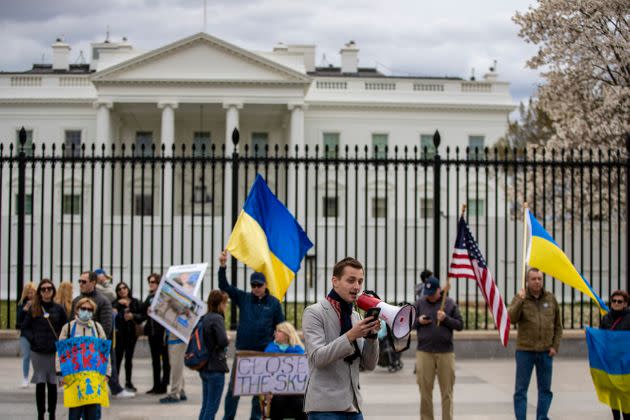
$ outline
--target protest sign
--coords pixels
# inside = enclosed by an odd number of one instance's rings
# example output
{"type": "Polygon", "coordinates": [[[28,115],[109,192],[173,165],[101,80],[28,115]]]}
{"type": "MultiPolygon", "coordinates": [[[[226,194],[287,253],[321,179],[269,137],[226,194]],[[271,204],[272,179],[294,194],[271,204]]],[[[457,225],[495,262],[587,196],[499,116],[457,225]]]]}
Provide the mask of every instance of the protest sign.
{"type": "Polygon", "coordinates": [[[89,336],[67,338],[56,343],[61,372],[64,382],[64,406],[71,408],[91,404],[99,404],[105,407],[109,406],[109,402],[106,375],[111,347],[111,341],[89,336]]]}
{"type": "Polygon", "coordinates": [[[307,357],[303,354],[244,352],[237,352],[234,372],[233,395],[254,395],[270,393],[278,395],[304,394],[309,375],[307,357]]]}
{"type": "Polygon", "coordinates": [[[205,307],[204,303],[193,295],[186,293],[179,283],[174,283],[165,276],[162,279],[155,296],[149,309],[149,316],[159,323],[180,339],[187,343],[194,327],[200,318],[205,312],[205,307]]]}
{"type": "Polygon", "coordinates": [[[171,266],[164,275],[164,278],[172,284],[176,284],[179,285],[184,293],[190,296],[196,296],[204,277],[208,264],[206,263],[201,263],[199,264],[191,264],[187,265],[171,266]]]}

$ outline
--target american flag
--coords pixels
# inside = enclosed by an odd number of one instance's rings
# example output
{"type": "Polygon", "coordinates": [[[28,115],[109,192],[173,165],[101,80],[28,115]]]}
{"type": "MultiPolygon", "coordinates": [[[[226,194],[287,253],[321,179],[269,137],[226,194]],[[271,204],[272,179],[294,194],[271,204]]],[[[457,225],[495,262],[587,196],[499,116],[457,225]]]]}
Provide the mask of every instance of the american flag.
{"type": "Polygon", "coordinates": [[[490,308],[497,328],[499,332],[500,340],[505,348],[508,342],[510,327],[510,320],[507,310],[500,293],[487,266],[487,264],[463,216],[459,220],[457,231],[457,237],[448,274],[448,278],[462,278],[475,280],[487,303],[490,308]]]}

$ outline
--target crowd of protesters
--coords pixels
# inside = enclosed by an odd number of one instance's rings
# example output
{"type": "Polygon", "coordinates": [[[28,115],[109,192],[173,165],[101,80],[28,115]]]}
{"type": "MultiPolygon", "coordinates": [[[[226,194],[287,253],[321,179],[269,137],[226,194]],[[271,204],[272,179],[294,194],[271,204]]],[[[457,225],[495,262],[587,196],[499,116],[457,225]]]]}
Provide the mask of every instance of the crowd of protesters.
{"type": "MultiPolygon", "coordinates": [[[[340,418],[362,420],[361,395],[357,387],[359,370],[374,370],[379,346],[373,335],[380,327],[380,321],[369,318],[361,320],[353,305],[362,288],[363,268],[359,261],[349,258],[342,260],[335,266],[330,292],[326,300],[306,308],[303,320],[304,344],[291,323],[285,321],[280,302],[268,292],[265,275],[256,272],[251,275],[249,293],[228,283],[226,272],[227,254],[223,251],[219,257],[218,281],[220,290],[212,290],[207,297],[207,313],[199,320],[209,357],[208,362],[199,372],[202,388],[200,419],[214,419],[218,412],[229,368],[227,361],[228,336],[225,327],[225,312],[229,300],[240,309],[235,349],[265,352],[307,354],[311,378],[304,396],[263,395],[252,397],[250,418],[295,419],[340,418]]],[[[113,398],[133,398],[137,390],[132,381],[134,351],[139,335],[146,335],[151,353],[152,385],[145,394],[164,395],[158,402],[166,404],[178,403],[187,399],[183,379],[185,344],[149,315],[161,278],[159,273],[151,273],[147,279],[149,293],[144,301],[138,300],[127,283],[120,281],[115,284],[103,269],[82,272],[78,281],[80,292],[73,300],[73,284],[63,281],[57,289],[50,279],[25,284],[17,308],[16,326],[21,332],[22,388],[35,384],[35,397],[38,419],[55,419],[58,387],[64,385],[60,375],[60,363],[56,356],[56,341],[74,337],[90,336],[113,341],[106,376],[113,398]],[[125,359],[125,387],[120,386],[118,375],[125,359]]],[[[534,367],[537,371],[538,390],[537,417],[546,417],[551,401],[551,361],[557,352],[562,331],[555,297],[543,289],[541,272],[533,268],[528,271],[526,287],[516,295],[509,308],[513,322],[519,324],[517,344],[514,408],[516,418],[525,418],[527,401],[525,393],[534,367]],[[529,333],[529,329],[539,330],[540,310],[552,318],[544,322],[552,326],[545,338],[529,333]]],[[[453,418],[453,390],[455,379],[455,361],[453,349],[453,330],[462,330],[462,319],[456,303],[450,298],[441,299],[443,292],[439,280],[427,270],[416,290],[417,296],[415,305],[418,316],[414,324],[418,338],[416,372],[421,398],[420,419],[433,419],[433,382],[438,377],[442,399],[442,418],[453,418]]],[[[614,291],[611,296],[612,311],[602,319],[601,329],[630,330],[629,295],[623,291],[614,291]]],[[[99,403],[69,409],[68,419],[101,419],[102,413],[99,403]]],[[[232,374],[224,400],[224,420],[235,419],[239,397],[232,394],[232,374]]],[[[613,417],[628,419],[628,414],[613,410],[613,417]]]]}

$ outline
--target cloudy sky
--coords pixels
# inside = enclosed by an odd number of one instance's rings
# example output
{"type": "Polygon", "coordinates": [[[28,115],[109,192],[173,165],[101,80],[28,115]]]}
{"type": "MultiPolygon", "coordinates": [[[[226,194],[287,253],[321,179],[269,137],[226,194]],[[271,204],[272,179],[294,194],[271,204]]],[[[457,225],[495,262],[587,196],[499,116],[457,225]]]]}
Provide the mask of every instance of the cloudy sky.
{"type": "MultiPolygon", "coordinates": [[[[375,67],[388,74],[408,75],[470,77],[473,67],[478,78],[497,60],[500,79],[511,82],[511,92],[516,101],[526,100],[534,91],[540,79],[537,73],[525,67],[525,61],[535,53],[536,47],[525,43],[517,34],[519,28],[510,20],[516,11],[525,11],[535,0],[480,0],[473,2],[458,0],[429,1],[425,0],[316,0],[207,0],[207,32],[246,49],[270,51],[277,42],[317,45],[317,64],[321,64],[324,56],[329,64],[339,64],[339,49],[346,42],[354,39],[360,49],[360,66],[375,67]]],[[[77,60],[81,49],[90,61],[90,42],[103,41],[109,26],[111,41],[119,41],[124,35],[135,48],[150,50],[203,30],[204,0],[105,0],[97,1],[73,0],[0,0],[0,33],[6,50],[0,57],[0,71],[21,71],[30,68],[33,63],[52,62],[51,44],[59,35],[72,46],[71,61],[77,60]]]]}

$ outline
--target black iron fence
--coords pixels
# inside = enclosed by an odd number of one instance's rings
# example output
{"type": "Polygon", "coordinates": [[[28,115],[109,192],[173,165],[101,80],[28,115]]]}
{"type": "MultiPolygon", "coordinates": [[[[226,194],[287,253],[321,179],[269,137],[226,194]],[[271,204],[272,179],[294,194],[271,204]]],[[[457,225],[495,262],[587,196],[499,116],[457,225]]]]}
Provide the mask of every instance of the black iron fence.
{"type": "MultiPolygon", "coordinates": [[[[217,284],[218,254],[225,244],[256,172],[261,174],[278,197],[296,217],[314,243],[283,303],[288,319],[299,325],[303,306],[323,298],[330,286],[331,268],[338,259],[352,254],[365,264],[366,288],[375,290],[387,302],[413,301],[420,272],[427,267],[445,279],[461,205],[467,202],[467,218],[506,301],[510,301],[520,285],[521,249],[523,231],[521,206],[524,200],[604,300],[614,288],[630,289],[627,266],[629,161],[625,150],[508,150],[441,147],[437,131],[433,148],[397,146],[379,150],[357,145],[338,148],[272,146],[261,149],[244,146],[239,152],[227,153],[224,144],[198,148],[181,143],[171,148],[129,146],[118,142],[107,146],[83,145],[79,148],[42,144],[26,149],[23,145],[0,144],[0,209],[0,322],[5,326],[15,325],[15,306],[25,282],[50,278],[56,283],[76,280],[81,271],[102,267],[118,281],[130,283],[136,298],[147,294],[146,276],[153,272],[163,273],[170,265],[208,261],[209,269],[201,288],[202,300],[217,284]]],[[[546,287],[554,292],[562,305],[564,325],[572,329],[599,322],[599,314],[587,298],[558,282],[547,278],[546,287]]],[[[461,306],[467,329],[494,328],[475,283],[456,281],[451,292],[461,306]]],[[[247,291],[249,269],[232,259],[230,281],[247,291]]]]}

